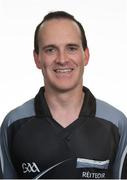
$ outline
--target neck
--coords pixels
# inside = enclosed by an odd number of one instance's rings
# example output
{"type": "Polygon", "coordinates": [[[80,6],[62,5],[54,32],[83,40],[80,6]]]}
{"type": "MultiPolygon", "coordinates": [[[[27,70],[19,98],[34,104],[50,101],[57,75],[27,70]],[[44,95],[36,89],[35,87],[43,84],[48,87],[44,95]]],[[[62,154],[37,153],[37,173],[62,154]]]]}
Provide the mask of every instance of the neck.
{"type": "Polygon", "coordinates": [[[45,89],[45,97],[51,113],[54,119],[58,122],[63,126],[65,127],[69,125],[71,123],[78,118],[81,108],[83,103],[84,95],[82,88],[83,87],[80,87],[63,93],[59,92],[52,92],[45,89]]]}
{"type": "Polygon", "coordinates": [[[78,87],[74,89],[67,91],[63,92],[65,91],[56,91],[56,90],[54,91],[50,89],[45,87],[45,96],[47,103],[51,105],[52,103],[54,107],[55,103],[57,103],[64,108],[64,105],[67,110],[67,105],[68,107],[71,103],[71,108],[74,104],[74,107],[77,103],[79,105],[80,102],[82,98],[84,93],[83,92],[83,87],[81,86],[79,87],[78,87]]]}

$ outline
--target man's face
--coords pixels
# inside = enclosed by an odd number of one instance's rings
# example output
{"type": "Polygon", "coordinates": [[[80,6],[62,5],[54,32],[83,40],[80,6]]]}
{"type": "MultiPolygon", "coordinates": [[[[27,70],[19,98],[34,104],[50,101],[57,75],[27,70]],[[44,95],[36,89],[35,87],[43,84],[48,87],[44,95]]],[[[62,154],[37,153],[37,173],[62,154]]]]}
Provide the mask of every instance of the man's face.
{"type": "Polygon", "coordinates": [[[81,35],[80,29],[79,28],[76,23],[70,20],[64,19],[54,19],[45,22],[41,25],[39,35],[39,55],[34,52],[34,56],[36,64],[39,69],[42,69],[42,71],[44,78],[45,86],[49,88],[61,91],[66,91],[82,85],[84,66],[88,63],[89,55],[88,49],[84,50],[82,46],[81,35]]]}

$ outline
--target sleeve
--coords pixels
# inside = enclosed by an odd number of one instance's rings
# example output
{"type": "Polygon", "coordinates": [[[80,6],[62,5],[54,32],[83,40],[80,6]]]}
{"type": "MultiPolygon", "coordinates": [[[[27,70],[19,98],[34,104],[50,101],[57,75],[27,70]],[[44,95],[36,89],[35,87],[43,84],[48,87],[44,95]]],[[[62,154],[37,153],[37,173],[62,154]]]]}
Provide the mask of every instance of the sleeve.
{"type": "Polygon", "coordinates": [[[126,158],[127,154],[127,119],[123,113],[121,117],[119,120],[118,124],[120,136],[120,140],[118,148],[116,157],[114,165],[114,178],[117,179],[126,179],[127,177],[127,156],[126,158]]]}
{"type": "Polygon", "coordinates": [[[127,145],[126,147],[123,155],[122,162],[122,166],[121,164],[122,168],[121,177],[123,179],[127,179],[127,145]]]}
{"type": "Polygon", "coordinates": [[[0,179],[4,178],[3,177],[2,174],[1,163],[0,164],[0,179]]]}
{"type": "Polygon", "coordinates": [[[0,133],[0,161],[1,171],[1,175],[3,179],[13,179],[17,178],[16,173],[16,172],[11,161],[11,160],[8,147],[8,140],[7,133],[9,118],[9,116],[7,116],[3,122],[1,126],[0,133]]]}
{"type": "Polygon", "coordinates": [[[10,132],[9,136],[9,140],[8,137],[8,129],[12,123],[13,123],[19,119],[28,117],[33,116],[35,115],[34,100],[34,98],[30,100],[21,105],[14,109],[10,111],[6,117],[5,118],[1,126],[0,133],[0,164],[3,178],[8,179],[13,179],[17,178],[16,172],[13,166],[13,164],[11,160],[9,149],[9,141],[11,134],[10,132]]]}
{"type": "Polygon", "coordinates": [[[127,118],[122,112],[111,105],[103,101],[97,99],[96,102],[96,116],[107,120],[113,123],[118,129],[120,138],[117,150],[117,155],[116,153],[115,161],[113,165],[113,178],[115,179],[119,179],[127,177],[127,173],[126,169],[127,169],[126,165],[127,157],[126,158],[127,154],[127,118]]]}

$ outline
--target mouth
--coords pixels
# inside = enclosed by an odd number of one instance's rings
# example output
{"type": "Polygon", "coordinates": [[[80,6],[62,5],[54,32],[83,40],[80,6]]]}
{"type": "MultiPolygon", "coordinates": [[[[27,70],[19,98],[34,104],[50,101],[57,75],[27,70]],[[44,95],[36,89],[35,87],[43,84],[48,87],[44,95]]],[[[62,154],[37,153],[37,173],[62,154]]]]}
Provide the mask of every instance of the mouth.
{"type": "Polygon", "coordinates": [[[75,69],[71,68],[60,68],[58,69],[54,69],[54,72],[59,73],[70,73],[75,69]]]}

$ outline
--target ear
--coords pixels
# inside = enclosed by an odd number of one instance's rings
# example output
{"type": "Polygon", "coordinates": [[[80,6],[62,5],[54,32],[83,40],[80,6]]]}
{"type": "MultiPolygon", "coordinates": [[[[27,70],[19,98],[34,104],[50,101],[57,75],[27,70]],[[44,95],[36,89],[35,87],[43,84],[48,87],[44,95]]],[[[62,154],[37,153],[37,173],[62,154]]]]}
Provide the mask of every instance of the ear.
{"type": "Polygon", "coordinates": [[[33,54],[35,63],[37,68],[40,69],[41,69],[41,62],[39,56],[40,55],[36,53],[34,49],[33,54]]]}
{"type": "Polygon", "coordinates": [[[85,60],[85,66],[88,64],[90,55],[89,53],[89,49],[87,47],[84,52],[85,60]]]}

